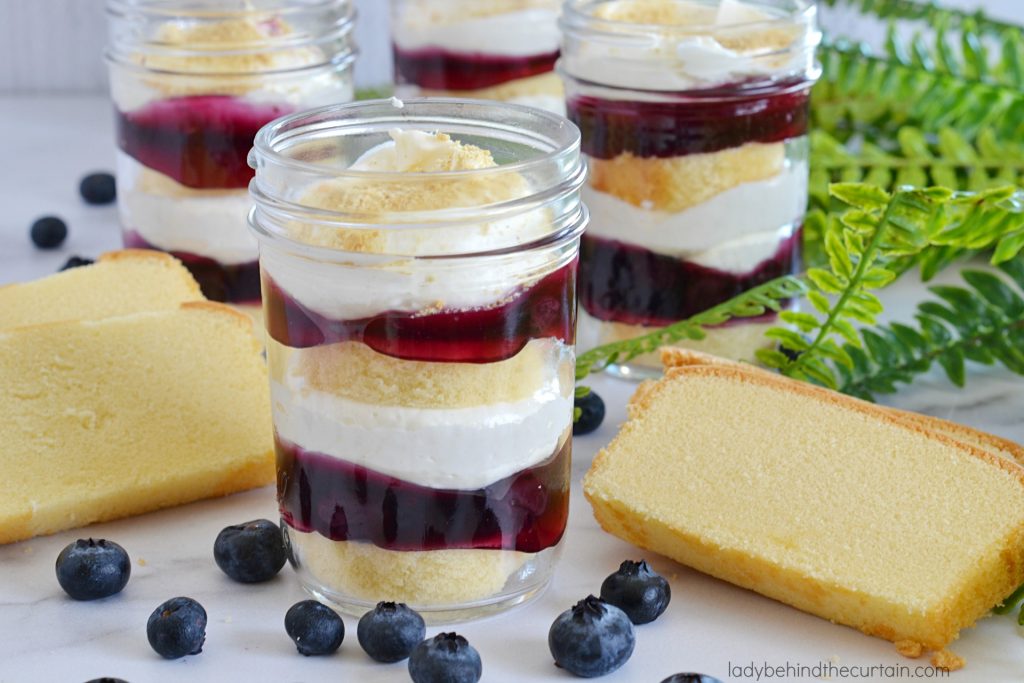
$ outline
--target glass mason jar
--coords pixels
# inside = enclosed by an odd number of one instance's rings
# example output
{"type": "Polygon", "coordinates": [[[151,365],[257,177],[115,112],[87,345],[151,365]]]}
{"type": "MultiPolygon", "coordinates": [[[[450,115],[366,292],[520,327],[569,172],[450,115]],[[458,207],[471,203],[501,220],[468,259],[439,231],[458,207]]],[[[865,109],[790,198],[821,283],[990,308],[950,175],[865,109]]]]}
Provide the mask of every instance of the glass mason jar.
{"type": "Polygon", "coordinates": [[[381,600],[407,602],[433,621],[454,620],[507,607],[536,594],[549,580],[566,525],[569,492],[574,359],[575,283],[579,239],[588,217],[579,197],[584,174],[577,129],[564,118],[536,109],[489,102],[436,99],[358,102],[286,117],[260,130],[249,162],[256,168],[250,224],[258,240],[278,464],[278,500],[292,563],[309,592],[349,613],[361,613],[381,600]]]}
{"type": "Polygon", "coordinates": [[[554,71],[559,49],[559,33],[557,22],[562,0],[391,0],[391,17],[396,93],[400,97],[423,96],[465,97],[505,101],[539,107],[564,115],[564,96],[561,82],[554,71]]]}
{"type": "MultiPolygon", "coordinates": [[[[689,317],[768,280],[800,270],[801,226],[807,202],[808,154],[807,129],[809,92],[819,74],[814,51],[820,40],[814,3],[803,0],[670,0],[655,5],[634,0],[568,0],[562,15],[564,39],[559,71],[566,85],[569,117],[580,127],[590,173],[583,195],[592,217],[580,251],[580,343],[583,348],[634,337],[689,317]]],[[[731,322],[709,331],[704,340],[679,344],[734,359],[753,360],[755,350],[768,344],[763,334],[775,316],[731,322]]],[[[661,366],[657,358],[643,357],[611,370],[622,376],[648,376],[661,366]]]]}
{"type": "Polygon", "coordinates": [[[125,247],[158,249],[172,253],[191,270],[208,299],[258,305],[260,296],[256,241],[248,231],[246,217],[251,204],[246,187],[253,176],[246,159],[258,128],[287,113],[353,99],[352,66],[354,51],[351,36],[354,12],[348,0],[107,0],[111,39],[107,54],[116,119],[118,203],[125,247]]]}

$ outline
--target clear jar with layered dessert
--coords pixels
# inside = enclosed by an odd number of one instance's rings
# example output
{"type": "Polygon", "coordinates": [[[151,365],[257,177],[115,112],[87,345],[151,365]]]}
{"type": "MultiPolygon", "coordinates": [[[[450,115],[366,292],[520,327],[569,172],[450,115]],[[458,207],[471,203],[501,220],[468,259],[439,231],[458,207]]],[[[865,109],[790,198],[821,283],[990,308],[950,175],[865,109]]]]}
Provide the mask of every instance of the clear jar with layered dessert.
{"type": "Polygon", "coordinates": [[[535,595],[549,579],[565,532],[568,508],[573,390],[576,268],[579,242],[587,217],[579,195],[585,173],[576,128],[561,117],[539,110],[487,102],[437,99],[356,103],[284,118],[259,132],[251,159],[256,171],[251,226],[258,239],[278,463],[278,499],[291,559],[308,591],[350,613],[359,613],[384,600],[409,603],[433,620],[453,620],[507,607],[535,595]]]}
{"type": "Polygon", "coordinates": [[[351,101],[353,94],[352,69],[354,50],[351,38],[354,10],[347,0],[107,0],[110,36],[107,58],[116,117],[118,202],[125,246],[163,250],[179,258],[193,273],[208,298],[240,304],[260,304],[257,243],[248,230],[246,218],[251,202],[246,189],[253,175],[246,159],[256,133],[262,126],[281,116],[312,107],[351,101]]]}
{"type": "Polygon", "coordinates": [[[554,70],[559,51],[558,17],[562,0],[391,0],[391,18],[396,94],[401,97],[438,96],[491,99],[539,107],[564,114],[564,96],[561,82],[554,70]]]}
{"type": "MultiPolygon", "coordinates": [[[[808,97],[819,72],[814,53],[820,38],[813,2],[798,0],[568,0],[563,15],[563,56],[558,68],[566,84],[568,115],[580,128],[590,173],[583,197],[593,217],[582,243],[580,269],[580,342],[583,347],[631,338],[692,316],[757,285],[800,270],[801,228],[807,201],[808,153],[808,97]]],[[[705,340],[681,344],[734,359],[753,360],[755,351],[769,343],[763,334],[774,316],[732,322],[709,331],[705,340]]],[[[657,371],[659,359],[643,357],[611,370],[623,376],[645,376],[657,371]]]]}

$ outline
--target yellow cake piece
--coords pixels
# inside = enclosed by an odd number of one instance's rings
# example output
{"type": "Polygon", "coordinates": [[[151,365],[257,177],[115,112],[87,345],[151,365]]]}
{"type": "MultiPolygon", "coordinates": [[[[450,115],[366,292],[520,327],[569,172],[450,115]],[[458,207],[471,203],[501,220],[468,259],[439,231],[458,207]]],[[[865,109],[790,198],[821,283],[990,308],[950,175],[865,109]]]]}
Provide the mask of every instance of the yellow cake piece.
{"type": "Polygon", "coordinates": [[[915,643],[938,652],[1024,581],[1024,468],[980,449],[894,417],[886,410],[823,389],[733,367],[705,365],[670,368],[663,380],[645,387],[634,400],[631,417],[611,444],[599,453],[584,481],[584,491],[602,528],[632,543],[666,555],[686,565],[822,617],[901,644],[915,643]]]}
{"type": "Polygon", "coordinates": [[[462,90],[458,91],[423,89],[419,92],[422,97],[450,97],[456,94],[461,98],[480,99],[506,101],[529,97],[548,96],[560,98],[564,96],[564,88],[560,77],[555,71],[510,81],[489,87],[472,90],[462,90]]]}
{"type": "Polygon", "coordinates": [[[266,372],[250,319],[228,307],[206,301],[184,303],[178,308],[96,320],[56,322],[0,331],[0,472],[0,544],[268,484],[274,479],[273,443],[266,372]]]}
{"type": "Polygon", "coordinates": [[[173,309],[185,302],[204,300],[197,283],[189,272],[179,261],[164,253],[151,250],[123,250],[102,255],[95,264],[71,269],[34,281],[0,287],[0,330],[21,326],[68,320],[92,320],[145,311],[173,309]]]}
{"type": "Polygon", "coordinates": [[[354,598],[371,604],[381,600],[405,602],[411,605],[455,605],[487,598],[499,593],[514,574],[532,555],[512,550],[464,549],[417,551],[390,551],[368,543],[330,540],[315,532],[305,533],[288,529],[289,540],[300,567],[311,574],[320,583],[354,598]]]}
{"type": "MultiPolygon", "coordinates": [[[[927,430],[941,434],[988,452],[993,455],[1024,465],[1024,447],[1007,439],[947,420],[910,411],[878,405],[894,417],[927,430]]],[[[762,372],[779,380],[800,383],[754,365],[738,362],[700,351],[676,347],[663,347],[660,351],[661,362],[667,371],[669,368],[699,365],[716,365],[737,367],[749,372],[762,372]]],[[[645,382],[643,390],[652,385],[645,382]]]]}
{"type": "Polygon", "coordinates": [[[673,213],[679,212],[705,202],[721,193],[744,183],[767,180],[776,176],[783,171],[785,162],[785,143],[759,143],[753,142],[715,152],[692,154],[666,158],[653,158],[638,157],[627,151],[611,159],[589,158],[590,185],[596,190],[610,194],[636,207],[673,213]]]}
{"type": "Polygon", "coordinates": [[[565,347],[551,339],[531,340],[518,354],[506,360],[489,363],[453,363],[404,360],[381,354],[361,342],[344,342],[301,349],[292,349],[270,339],[267,344],[275,381],[374,405],[438,409],[461,408],[526,400],[555,379],[555,373],[561,371],[560,386],[570,386],[573,381],[565,347]]]}

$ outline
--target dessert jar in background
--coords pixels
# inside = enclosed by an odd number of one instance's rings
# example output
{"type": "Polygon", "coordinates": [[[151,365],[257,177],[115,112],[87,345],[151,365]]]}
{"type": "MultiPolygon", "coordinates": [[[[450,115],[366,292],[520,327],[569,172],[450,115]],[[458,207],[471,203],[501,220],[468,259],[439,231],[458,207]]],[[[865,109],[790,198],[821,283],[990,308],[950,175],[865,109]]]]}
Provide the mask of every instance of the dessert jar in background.
{"type": "Polygon", "coordinates": [[[399,96],[445,96],[498,100],[539,107],[564,114],[564,96],[561,82],[554,70],[559,48],[558,17],[562,0],[391,0],[391,16],[396,92],[399,96]]]}
{"type": "Polygon", "coordinates": [[[539,110],[485,101],[434,100],[362,102],[290,116],[265,127],[257,136],[251,160],[256,170],[251,226],[258,239],[278,466],[278,501],[292,562],[308,591],[350,613],[360,613],[381,600],[407,602],[432,620],[455,620],[506,607],[532,596],[549,580],[567,522],[573,401],[575,286],[578,245],[587,217],[579,195],[584,176],[577,129],[564,118],[539,110]]]}
{"type": "MultiPolygon", "coordinates": [[[[809,92],[819,73],[814,52],[820,40],[814,4],[800,0],[568,0],[562,15],[563,51],[559,69],[566,83],[568,115],[580,128],[590,172],[583,196],[592,217],[580,251],[580,347],[632,338],[696,314],[754,286],[800,269],[800,230],[807,201],[808,153],[807,130],[809,92]]],[[[733,322],[709,331],[705,340],[680,344],[735,359],[752,360],[756,349],[769,344],[763,335],[775,316],[733,322]]],[[[657,358],[642,358],[611,370],[621,375],[646,376],[660,366],[657,358]]]]}
{"type": "Polygon", "coordinates": [[[125,247],[160,249],[174,254],[192,271],[207,298],[241,304],[260,304],[256,241],[249,232],[246,218],[251,202],[246,188],[253,175],[246,158],[258,129],[278,117],[310,107],[352,100],[353,12],[349,0],[109,0],[110,43],[107,55],[116,120],[118,201],[125,247]]]}

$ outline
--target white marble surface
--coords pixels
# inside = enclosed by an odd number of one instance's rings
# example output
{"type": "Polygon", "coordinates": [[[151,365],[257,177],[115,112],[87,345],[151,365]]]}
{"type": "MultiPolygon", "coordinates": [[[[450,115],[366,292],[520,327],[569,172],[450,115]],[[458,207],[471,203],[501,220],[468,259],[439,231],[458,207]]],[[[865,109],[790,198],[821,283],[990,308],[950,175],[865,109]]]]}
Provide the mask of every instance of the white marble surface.
{"type": "MultiPolygon", "coordinates": [[[[354,638],[355,621],[347,618],[348,637],[336,657],[300,658],[282,629],[285,610],[304,595],[288,570],[266,585],[243,586],[230,582],[213,564],[212,544],[218,530],[231,523],[275,515],[274,492],[268,488],[0,548],[0,683],[75,682],[105,675],[140,683],[171,681],[364,681],[368,683],[409,680],[403,665],[374,665],[360,650],[354,638]],[[77,603],[64,596],[54,578],[54,560],[63,545],[84,536],[105,537],[121,543],[133,558],[133,576],[123,594],[98,603],[77,603]],[[184,594],[203,602],[210,616],[206,647],[200,656],[165,662],[150,650],[145,637],[145,619],[161,601],[184,594]]],[[[564,557],[552,586],[535,602],[504,615],[457,626],[482,653],[486,682],[569,681],[570,677],[553,666],[546,645],[546,632],[555,615],[598,587],[622,559],[646,555],[672,582],[673,602],[662,620],[639,628],[636,653],[626,666],[604,681],[656,683],[676,671],[701,671],[728,680],[756,680],[729,676],[729,664],[814,665],[821,662],[852,666],[928,664],[899,657],[888,643],[824,621],[637,550],[598,530],[578,485],[595,451],[612,437],[632,385],[597,377],[593,384],[610,405],[609,419],[596,434],[576,440],[571,522],[564,557]]],[[[77,199],[77,179],[86,171],[112,167],[111,128],[107,104],[99,98],[46,98],[0,100],[0,129],[6,131],[6,163],[0,166],[0,188],[4,209],[0,224],[0,284],[40,276],[55,270],[71,254],[93,255],[118,244],[114,209],[87,207],[77,199]],[[70,223],[70,238],[63,249],[49,254],[34,250],[26,234],[32,218],[47,213],[58,213],[70,223]]],[[[1024,380],[999,370],[972,368],[967,390],[955,390],[937,374],[900,393],[892,402],[1024,440],[1024,380]]],[[[968,660],[968,668],[951,676],[962,683],[1024,680],[1024,641],[1010,617],[989,618],[964,633],[953,649],[968,660]]],[[[907,302],[920,296],[920,286],[909,281],[886,293],[891,312],[905,315],[907,302]]],[[[894,680],[883,674],[850,680],[894,680]]],[[[818,680],[788,676],[784,680],[818,680]]]]}

